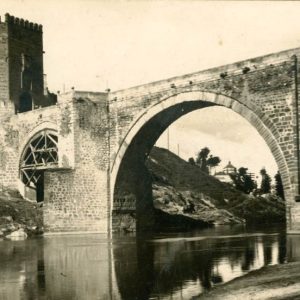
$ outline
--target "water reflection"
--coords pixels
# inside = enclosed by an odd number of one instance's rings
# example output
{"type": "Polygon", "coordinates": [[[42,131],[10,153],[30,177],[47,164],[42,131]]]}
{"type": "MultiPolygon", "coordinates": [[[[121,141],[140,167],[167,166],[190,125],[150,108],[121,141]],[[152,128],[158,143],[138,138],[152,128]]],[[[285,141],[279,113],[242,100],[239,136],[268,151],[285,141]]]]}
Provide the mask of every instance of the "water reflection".
{"type": "Polygon", "coordinates": [[[114,249],[115,268],[118,286],[123,299],[144,299],[175,296],[184,299],[198,294],[214,285],[228,281],[253,269],[257,269],[263,266],[283,262],[285,258],[285,247],[281,247],[286,239],[283,235],[275,234],[276,235],[254,236],[219,237],[215,238],[206,237],[195,241],[190,241],[174,239],[145,240],[138,240],[135,245],[129,244],[114,249]],[[138,282],[135,278],[139,278],[138,282]]]}
{"type": "Polygon", "coordinates": [[[0,299],[133,299],[189,299],[205,290],[265,265],[281,263],[300,260],[300,236],[287,236],[282,233],[246,233],[242,230],[217,228],[205,230],[198,232],[154,235],[145,237],[125,236],[115,236],[111,241],[100,235],[86,236],[67,236],[47,237],[43,239],[10,242],[6,241],[0,242],[0,299]]]}

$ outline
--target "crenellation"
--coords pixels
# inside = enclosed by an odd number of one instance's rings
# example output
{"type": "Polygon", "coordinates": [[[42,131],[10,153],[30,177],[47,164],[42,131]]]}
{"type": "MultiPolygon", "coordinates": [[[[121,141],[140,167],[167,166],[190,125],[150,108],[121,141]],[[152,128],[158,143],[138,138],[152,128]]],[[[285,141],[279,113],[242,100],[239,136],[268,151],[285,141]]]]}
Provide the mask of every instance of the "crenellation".
{"type": "Polygon", "coordinates": [[[36,31],[41,31],[42,29],[42,25],[25,20],[21,18],[15,17],[7,13],[5,15],[5,23],[12,25],[19,26],[20,28],[24,28],[36,31]]]}

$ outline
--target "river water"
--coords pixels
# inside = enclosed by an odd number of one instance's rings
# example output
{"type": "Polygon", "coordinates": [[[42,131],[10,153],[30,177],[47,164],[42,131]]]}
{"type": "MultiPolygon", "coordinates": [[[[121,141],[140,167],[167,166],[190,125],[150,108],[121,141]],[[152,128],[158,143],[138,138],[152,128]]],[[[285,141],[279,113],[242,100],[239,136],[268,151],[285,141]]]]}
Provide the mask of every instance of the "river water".
{"type": "Polygon", "coordinates": [[[130,235],[117,235],[108,240],[104,235],[72,235],[52,236],[22,241],[0,241],[0,300],[37,299],[59,299],[63,300],[86,299],[193,299],[206,290],[266,265],[279,264],[300,260],[300,236],[294,235],[286,235],[284,231],[279,229],[268,230],[256,229],[248,230],[238,227],[221,227],[181,233],[163,233],[140,236],[130,235]]]}

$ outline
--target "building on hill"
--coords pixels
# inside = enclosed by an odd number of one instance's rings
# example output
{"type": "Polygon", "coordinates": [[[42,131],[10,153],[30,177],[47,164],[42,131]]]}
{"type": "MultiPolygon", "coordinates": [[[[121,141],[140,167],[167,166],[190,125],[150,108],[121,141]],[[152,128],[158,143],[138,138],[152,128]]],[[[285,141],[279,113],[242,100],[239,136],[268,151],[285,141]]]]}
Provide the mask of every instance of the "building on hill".
{"type": "Polygon", "coordinates": [[[233,164],[229,161],[227,165],[224,167],[223,172],[226,174],[235,174],[236,172],[236,168],[232,165],[233,164]]]}
{"type": "Polygon", "coordinates": [[[227,165],[224,167],[222,171],[215,173],[214,177],[215,177],[222,182],[230,183],[234,183],[233,182],[230,176],[232,174],[236,174],[236,168],[232,165],[233,164],[229,161],[227,165]]]}

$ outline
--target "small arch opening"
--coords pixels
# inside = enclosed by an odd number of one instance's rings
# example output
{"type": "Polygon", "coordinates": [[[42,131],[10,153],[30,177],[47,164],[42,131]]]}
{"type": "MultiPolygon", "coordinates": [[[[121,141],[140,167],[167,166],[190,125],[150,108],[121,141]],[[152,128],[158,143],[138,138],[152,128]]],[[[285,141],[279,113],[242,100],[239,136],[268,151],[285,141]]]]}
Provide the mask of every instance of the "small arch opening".
{"type": "Polygon", "coordinates": [[[21,158],[20,167],[20,178],[24,186],[24,194],[25,198],[32,200],[36,200],[38,202],[42,202],[44,199],[44,174],[45,170],[57,167],[58,163],[58,150],[57,146],[58,140],[57,134],[51,130],[43,130],[34,136],[26,146],[24,150],[21,158]]]}

